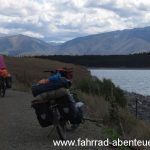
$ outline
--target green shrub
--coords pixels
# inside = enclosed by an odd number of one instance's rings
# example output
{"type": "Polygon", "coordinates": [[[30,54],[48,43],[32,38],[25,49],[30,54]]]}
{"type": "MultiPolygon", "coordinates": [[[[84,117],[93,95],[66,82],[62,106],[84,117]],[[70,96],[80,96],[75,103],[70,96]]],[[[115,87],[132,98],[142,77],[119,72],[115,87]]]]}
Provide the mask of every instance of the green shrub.
{"type": "Polygon", "coordinates": [[[127,105],[127,101],[124,95],[124,94],[123,90],[118,87],[115,87],[113,92],[115,97],[116,102],[120,105],[118,106],[125,107],[127,105]]]}
{"type": "Polygon", "coordinates": [[[101,81],[94,77],[88,76],[86,77],[85,77],[81,79],[77,80],[79,81],[74,82],[74,86],[78,89],[79,89],[83,92],[88,93],[95,95],[99,95],[101,93],[100,84],[101,86],[101,81]]]}
{"type": "Polygon", "coordinates": [[[104,96],[105,100],[109,101],[113,100],[112,99],[116,101],[117,104],[119,104],[119,106],[124,107],[126,106],[127,102],[123,92],[123,90],[119,89],[121,88],[115,86],[112,81],[107,79],[99,80],[98,78],[90,76],[84,78],[77,80],[79,81],[76,81],[74,85],[75,87],[75,88],[79,89],[83,92],[94,95],[100,96],[104,96]]]}

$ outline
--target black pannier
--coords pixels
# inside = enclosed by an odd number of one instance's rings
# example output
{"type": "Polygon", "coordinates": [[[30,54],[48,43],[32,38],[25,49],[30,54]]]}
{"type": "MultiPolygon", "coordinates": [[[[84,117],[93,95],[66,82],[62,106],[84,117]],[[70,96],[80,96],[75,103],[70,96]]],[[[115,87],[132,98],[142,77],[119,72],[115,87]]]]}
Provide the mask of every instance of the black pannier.
{"type": "Polygon", "coordinates": [[[48,102],[44,102],[43,100],[43,102],[39,102],[35,100],[33,101],[32,102],[32,106],[35,110],[36,115],[39,123],[42,127],[47,127],[51,125],[52,125],[52,120],[53,120],[52,116],[53,117],[52,113],[49,108],[49,104],[48,102]]]}
{"type": "MultiPolygon", "coordinates": [[[[81,102],[76,102],[76,101],[71,94],[70,94],[57,99],[55,99],[56,103],[58,104],[58,108],[60,113],[63,117],[63,119],[67,121],[68,120],[73,124],[80,124],[82,122],[83,118],[83,113],[81,108],[82,107],[80,106],[84,104],[81,102]]],[[[51,125],[52,125],[53,121],[53,115],[50,109],[49,110],[50,104],[48,101],[40,100],[42,101],[37,100],[33,100],[35,101],[32,101],[32,106],[35,110],[36,115],[39,123],[42,127],[47,127],[51,125]]]]}
{"type": "Polygon", "coordinates": [[[68,120],[73,124],[80,124],[82,122],[83,118],[83,114],[82,110],[80,106],[76,106],[80,103],[84,104],[81,102],[76,102],[76,101],[71,94],[69,95],[67,95],[58,100],[58,103],[60,107],[59,108],[60,111],[66,120],[68,120]],[[67,110],[69,111],[66,111],[67,110]]]}
{"type": "Polygon", "coordinates": [[[69,118],[70,122],[73,124],[80,124],[82,122],[83,118],[83,113],[81,108],[82,107],[77,105],[80,103],[82,103],[81,105],[82,105],[84,104],[81,102],[76,102],[76,101],[72,95],[68,95],[68,104],[70,109],[69,118]]]}

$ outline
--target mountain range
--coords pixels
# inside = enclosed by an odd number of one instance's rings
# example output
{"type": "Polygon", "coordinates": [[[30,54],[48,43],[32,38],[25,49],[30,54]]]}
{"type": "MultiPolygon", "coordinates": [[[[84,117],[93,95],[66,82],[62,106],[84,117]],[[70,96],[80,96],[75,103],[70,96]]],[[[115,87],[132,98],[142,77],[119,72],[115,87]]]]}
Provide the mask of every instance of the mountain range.
{"type": "Polygon", "coordinates": [[[39,39],[19,34],[19,35],[3,36],[2,37],[0,33],[0,54],[3,54],[11,56],[25,56],[46,55],[124,55],[137,53],[150,52],[150,27],[146,27],[142,28],[139,28],[120,30],[109,32],[92,35],[81,37],[76,38],[63,43],[48,43],[39,39]]]}

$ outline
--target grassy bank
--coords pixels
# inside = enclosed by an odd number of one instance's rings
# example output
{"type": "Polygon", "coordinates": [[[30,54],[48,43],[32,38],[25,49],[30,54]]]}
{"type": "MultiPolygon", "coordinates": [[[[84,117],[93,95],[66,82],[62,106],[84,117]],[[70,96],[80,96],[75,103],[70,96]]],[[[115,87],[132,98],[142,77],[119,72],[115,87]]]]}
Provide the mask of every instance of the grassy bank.
{"type": "Polygon", "coordinates": [[[46,78],[48,76],[42,71],[58,67],[72,67],[74,71],[73,90],[77,92],[80,100],[81,99],[86,103],[89,117],[97,120],[101,120],[104,127],[104,133],[108,137],[113,138],[122,137],[120,138],[133,139],[135,138],[140,139],[148,139],[150,134],[150,126],[141,121],[136,119],[133,115],[128,112],[127,105],[127,101],[124,95],[124,93],[120,88],[115,86],[110,80],[100,80],[95,77],[92,77],[88,71],[84,67],[78,66],[72,64],[68,64],[55,61],[47,60],[36,58],[11,58],[7,57],[6,60],[7,65],[10,71],[13,76],[14,84],[13,88],[18,90],[30,90],[32,83],[35,83],[42,78],[46,78]]]}
{"type": "Polygon", "coordinates": [[[84,76],[89,76],[89,72],[83,67],[76,66],[72,64],[60,63],[62,62],[48,60],[32,58],[22,58],[6,57],[6,62],[7,66],[13,77],[14,85],[13,83],[13,88],[23,90],[28,90],[31,86],[32,84],[37,82],[38,81],[42,78],[47,78],[48,74],[43,72],[44,70],[48,70],[53,69],[59,67],[69,67],[73,68],[74,72],[74,80],[78,82],[78,78],[84,78],[84,76]]]}

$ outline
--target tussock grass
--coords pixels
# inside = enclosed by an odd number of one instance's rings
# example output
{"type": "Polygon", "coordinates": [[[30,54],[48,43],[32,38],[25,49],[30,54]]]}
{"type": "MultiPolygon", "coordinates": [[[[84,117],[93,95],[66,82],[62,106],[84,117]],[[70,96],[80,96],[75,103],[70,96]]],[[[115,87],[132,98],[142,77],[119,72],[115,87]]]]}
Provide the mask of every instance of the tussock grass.
{"type": "Polygon", "coordinates": [[[9,70],[13,77],[13,87],[20,90],[26,90],[28,87],[29,91],[32,84],[37,82],[38,81],[42,78],[46,78],[48,77],[48,73],[43,73],[44,70],[48,70],[53,69],[59,67],[69,67],[73,68],[74,72],[74,77],[75,83],[78,79],[78,78],[82,79],[85,76],[89,75],[89,72],[83,67],[76,66],[72,64],[68,64],[55,61],[47,60],[36,58],[30,58],[26,57],[18,58],[10,57],[6,57],[6,63],[9,70]]]}
{"type": "Polygon", "coordinates": [[[134,138],[141,140],[147,140],[145,139],[149,140],[150,136],[150,127],[149,125],[144,123],[143,121],[136,119],[136,117],[132,114],[128,112],[129,111],[125,109],[121,109],[120,114],[119,114],[121,118],[122,123],[125,133],[125,137],[129,139],[136,139],[134,138]]]}
{"type": "Polygon", "coordinates": [[[82,98],[84,103],[88,106],[87,109],[88,111],[86,112],[89,112],[89,116],[92,118],[97,118],[102,119],[104,120],[108,118],[109,114],[109,103],[106,101],[105,101],[104,97],[100,96],[96,96],[95,94],[95,96],[84,93],[82,93],[81,95],[81,99],[82,98]]]}

